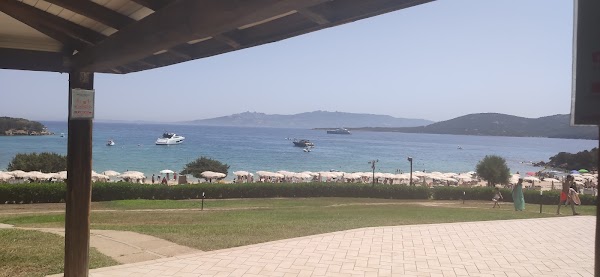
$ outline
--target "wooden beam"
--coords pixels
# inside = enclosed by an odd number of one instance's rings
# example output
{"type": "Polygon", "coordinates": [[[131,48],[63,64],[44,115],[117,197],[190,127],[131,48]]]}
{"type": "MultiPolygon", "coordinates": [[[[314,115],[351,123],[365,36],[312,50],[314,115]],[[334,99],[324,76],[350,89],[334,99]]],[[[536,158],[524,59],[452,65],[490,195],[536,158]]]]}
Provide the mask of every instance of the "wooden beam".
{"type": "MultiPolygon", "coordinates": [[[[92,120],[75,120],[69,117],[68,124],[67,183],[65,226],[65,244],[64,277],[83,277],[88,276],[90,223],[91,183],[92,159],[92,120]]],[[[69,115],[71,113],[72,88],[93,89],[94,73],[74,71],[69,73],[69,115]]]]}
{"type": "Polygon", "coordinates": [[[136,20],[91,1],[73,0],[44,0],[46,1],[72,11],[76,13],[95,20],[103,24],[116,29],[119,30],[126,26],[136,22],[136,20]]]}
{"type": "Polygon", "coordinates": [[[4,0],[0,2],[0,10],[10,16],[49,36],[59,41],[72,50],[75,49],[79,50],[84,48],[85,45],[92,45],[102,40],[105,36],[96,32],[54,15],[43,11],[34,7],[15,0],[4,0]]]}
{"type": "Polygon", "coordinates": [[[170,0],[132,0],[137,3],[152,10],[157,11],[168,5],[172,3],[172,1],[170,0]]]}
{"type": "Polygon", "coordinates": [[[258,21],[291,11],[330,1],[332,0],[207,0],[202,1],[192,0],[179,0],[146,17],[125,29],[119,31],[97,45],[88,48],[76,54],[73,60],[74,66],[85,71],[98,71],[108,69],[142,59],[164,49],[169,49],[197,38],[214,36],[258,21]]]}
{"type": "Polygon", "coordinates": [[[301,9],[297,11],[308,19],[320,25],[330,24],[332,22],[331,21],[322,15],[314,12],[308,9],[301,9]]]}
{"type": "Polygon", "coordinates": [[[0,48],[0,68],[5,69],[30,70],[35,71],[64,72],[68,72],[67,58],[63,53],[27,50],[0,48]]]}

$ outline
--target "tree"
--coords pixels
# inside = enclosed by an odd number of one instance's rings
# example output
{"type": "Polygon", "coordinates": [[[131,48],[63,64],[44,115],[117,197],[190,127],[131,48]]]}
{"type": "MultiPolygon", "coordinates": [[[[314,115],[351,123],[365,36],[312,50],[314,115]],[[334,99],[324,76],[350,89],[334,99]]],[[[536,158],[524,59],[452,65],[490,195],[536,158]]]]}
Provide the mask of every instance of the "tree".
{"type": "Polygon", "coordinates": [[[201,178],[201,173],[205,171],[219,172],[228,175],[228,170],[230,166],[219,161],[209,158],[201,156],[201,157],[192,162],[188,163],[185,167],[184,170],[179,173],[182,174],[190,174],[197,178],[201,178]]]}
{"type": "Polygon", "coordinates": [[[488,182],[488,186],[494,186],[497,184],[506,184],[509,182],[510,174],[510,170],[507,166],[505,159],[499,156],[493,155],[486,155],[483,160],[482,160],[477,164],[476,171],[478,175],[488,182]]]}
{"type": "Polygon", "coordinates": [[[56,153],[43,152],[39,154],[37,153],[28,153],[30,154],[21,153],[17,154],[8,165],[8,170],[13,171],[13,170],[34,171],[40,171],[45,173],[49,173],[63,171],[67,169],[67,160],[66,156],[60,155],[56,153]]]}

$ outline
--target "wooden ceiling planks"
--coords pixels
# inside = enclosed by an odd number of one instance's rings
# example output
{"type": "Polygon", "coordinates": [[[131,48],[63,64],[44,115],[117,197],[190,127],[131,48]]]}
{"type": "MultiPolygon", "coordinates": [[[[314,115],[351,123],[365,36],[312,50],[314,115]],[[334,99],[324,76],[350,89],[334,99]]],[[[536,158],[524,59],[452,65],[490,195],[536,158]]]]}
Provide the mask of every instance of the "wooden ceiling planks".
{"type": "MultiPolygon", "coordinates": [[[[44,62],[34,64],[31,59],[23,59],[22,65],[14,58],[7,62],[0,60],[0,68],[8,68],[65,72],[74,68],[83,71],[101,72],[122,74],[154,68],[206,57],[280,40],[376,15],[433,1],[429,0],[246,0],[177,0],[96,0],[92,1],[70,0],[44,0],[49,3],[48,12],[14,0],[1,0],[0,7],[1,11],[62,43],[66,47],[62,59],[57,59],[56,54],[45,52],[35,53],[38,59],[44,53],[49,53],[48,58],[40,59],[44,62]],[[100,33],[90,29],[62,18],[55,13],[62,8],[100,24],[113,31],[100,33]]],[[[15,53],[0,47],[0,56],[15,53]]],[[[22,55],[29,52],[18,52],[22,55]]]]}

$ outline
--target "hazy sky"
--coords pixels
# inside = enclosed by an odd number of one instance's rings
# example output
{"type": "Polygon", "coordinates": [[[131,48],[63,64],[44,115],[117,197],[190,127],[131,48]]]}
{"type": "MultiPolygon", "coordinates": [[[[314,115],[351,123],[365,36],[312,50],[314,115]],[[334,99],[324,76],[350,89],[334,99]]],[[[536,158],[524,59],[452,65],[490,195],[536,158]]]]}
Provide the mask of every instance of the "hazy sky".
{"type": "MultiPolygon", "coordinates": [[[[95,74],[96,102],[96,119],[170,121],[201,119],[249,111],[283,114],[290,114],[318,110],[384,114],[400,117],[444,120],[470,113],[495,112],[528,117],[536,117],[570,112],[573,14],[572,0],[439,0],[427,4],[261,46],[167,67],[127,75],[95,74]]],[[[0,70],[0,116],[23,117],[38,120],[67,120],[68,74],[0,70]]]]}

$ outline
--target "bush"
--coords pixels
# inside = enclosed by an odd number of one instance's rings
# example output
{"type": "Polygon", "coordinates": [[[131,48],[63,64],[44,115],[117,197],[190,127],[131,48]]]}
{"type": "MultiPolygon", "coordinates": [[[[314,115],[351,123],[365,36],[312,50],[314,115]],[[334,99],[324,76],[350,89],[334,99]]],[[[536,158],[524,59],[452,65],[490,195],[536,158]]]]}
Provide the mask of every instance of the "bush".
{"type": "Polygon", "coordinates": [[[28,171],[40,171],[45,173],[49,173],[63,171],[67,169],[67,160],[66,156],[61,155],[54,153],[44,152],[39,154],[35,153],[26,154],[22,153],[17,154],[8,165],[8,170],[11,171],[17,170],[28,171]]]}
{"type": "Polygon", "coordinates": [[[220,161],[205,157],[200,157],[194,161],[187,164],[186,165],[183,171],[180,172],[181,175],[190,174],[197,178],[202,178],[201,173],[205,171],[209,171],[223,173],[226,175],[228,174],[228,170],[230,166],[221,162],[220,161]]]}
{"type": "MultiPolygon", "coordinates": [[[[138,199],[159,200],[177,200],[202,198],[202,192],[209,199],[243,198],[306,197],[347,197],[393,199],[429,199],[431,195],[434,200],[459,200],[463,198],[463,191],[465,200],[476,200],[491,201],[493,194],[493,189],[489,187],[464,188],[460,187],[440,187],[430,188],[419,186],[393,185],[377,185],[373,187],[369,184],[325,183],[263,183],[241,184],[224,184],[208,183],[188,185],[168,186],[158,184],[148,185],[118,182],[120,183],[94,183],[92,189],[92,201],[104,201],[138,199]]],[[[29,184],[0,184],[0,204],[7,203],[55,203],[64,202],[66,198],[66,183],[31,183],[29,184]]],[[[540,199],[539,191],[524,190],[524,194],[526,203],[535,204],[557,205],[560,191],[546,191],[540,199]]],[[[579,195],[583,205],[596,205],[596,197],[589,195],[579,195]]],[[[503,201],[512,202],[511,190],[502,189],[503,201]]]]}
{"type": "MultiPolygon", "coordinates": [[[[463,199],[463,191],[465,200],[476,200],[491,201],[494,194],[494,189],[490,187],[476,187],[472,188],[452,187],[436,187],[431,189],[432,191],[432,198],[435,200],[459,200],[463,199]]],[[[525,202],[531,204],[540,204],[540,202],[545,205],[557,205],[559,200],[560,192],[559,190],[551,191],[544,191],[542,196],[540,197],[539,191],[533,190],[523,190],[525,202]]],[[[583,205],[596,205],[596,197],[591,195],[580,195],[581,203],[583,205]]],[[[504,202],[513,202],[512,193],[510,189],[500,189],[504,202]]]]}
{"type": "Polygon", "coordinates": [[[493,155],[487,155],[477,164],[476,169],[477,175],[479,176],[488,182],[488,186],[492,187],[496,184],[508,184],[510,176],[510,169],[507,167],[505,159],[499,156],[493,155]]]}
{"type": "MultiPolygon", "coordinates": [[[[429,199],[429,189],[425,187],[420,187],[400,185],[377,185],[373,187],[369,184],[310,183],[274,183],[232,184],[222,184],[208,183],[188,185],[166,186],[158,184],[146,185],[118,182],[120,183],[94,183],[92,189],[92,201],[105,201],[135,199],[164,200],[198,199],[202,197],[202,192],[206,193],[206,198],[218,199],[233,198],[262,198],[285,197],[348,197],[371,198],[404,199],[429,199]]],[[[34,183],[30,184],[0,184],[0,203],[34,203],[65,202],[66,184],[62,183],[34,183]]]]}
{"type": "Polygon", "coordinates": [[[26,204],[31,203],[55,203],[64,202],[66,198],[66,185],[63,183],[29,183],[25,184],[0,184],[0,204],[9,203],[22,203],[26,204]]]}

